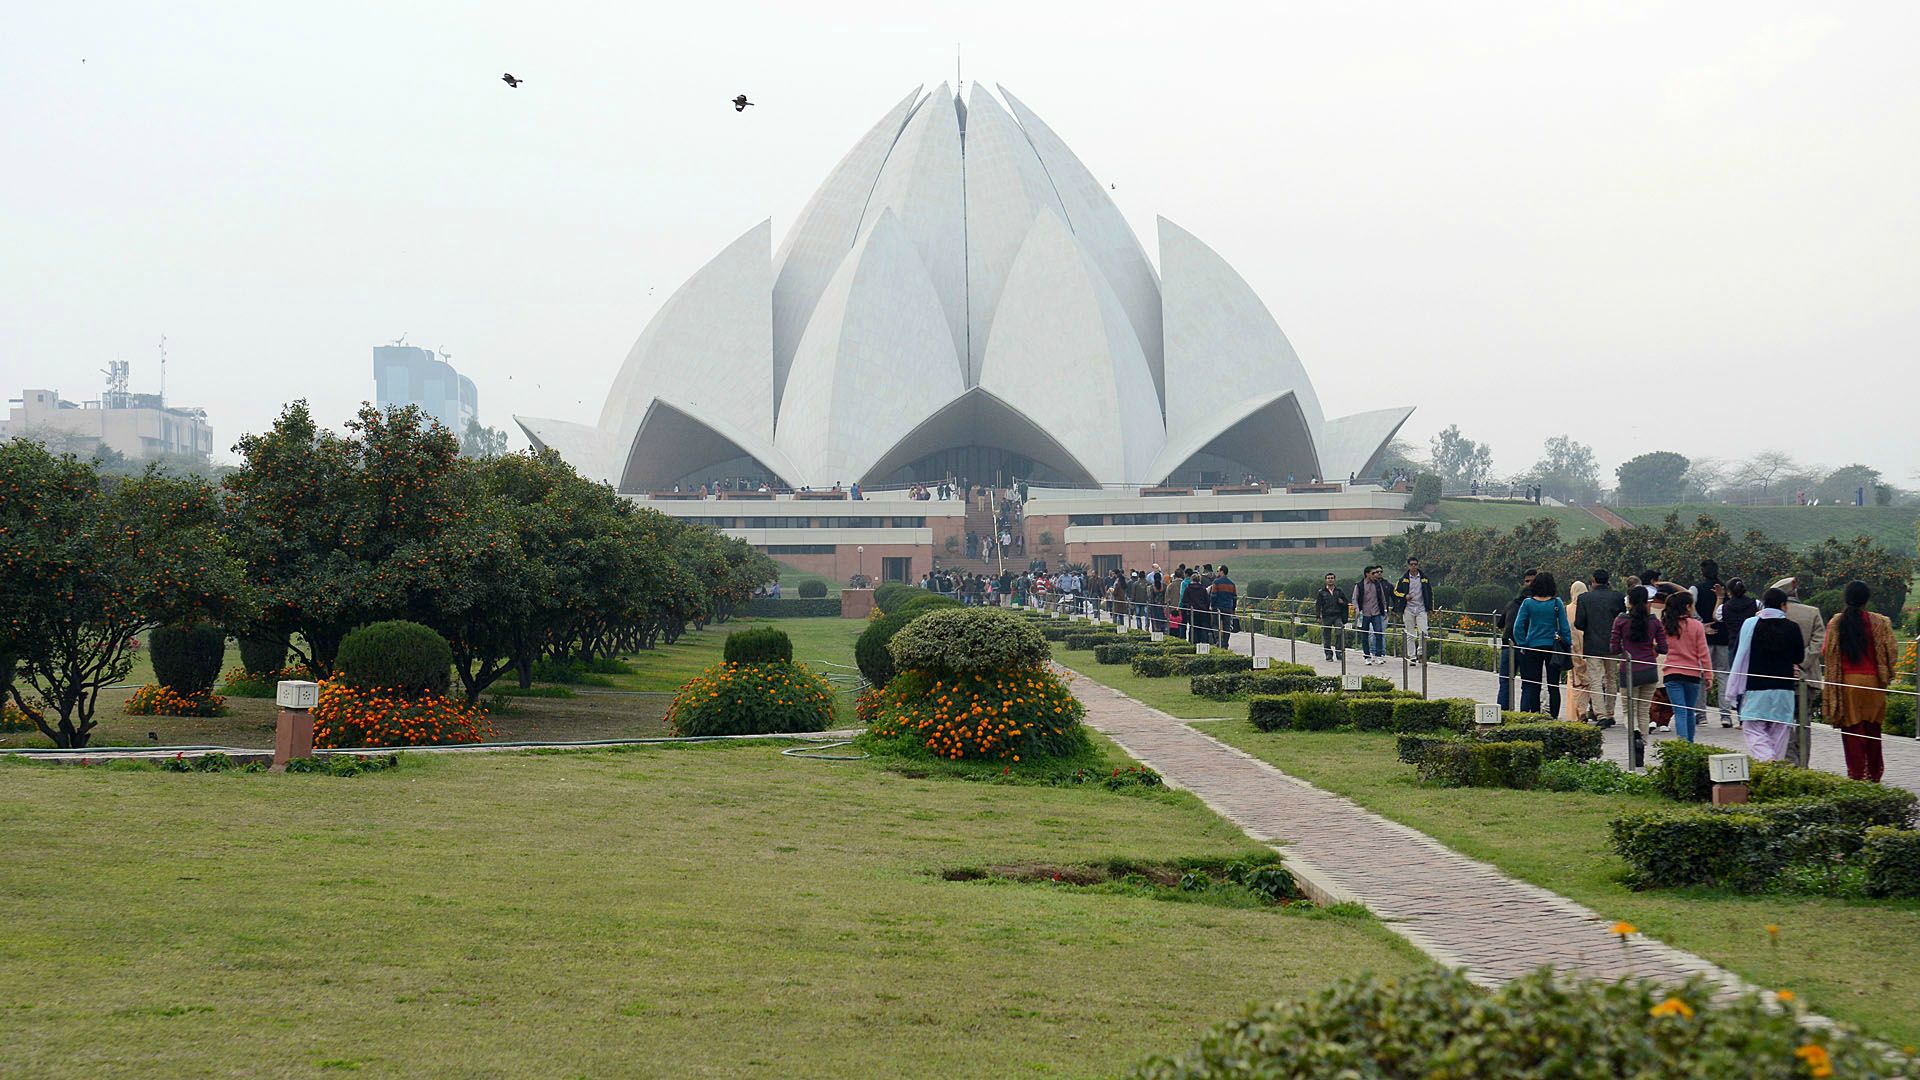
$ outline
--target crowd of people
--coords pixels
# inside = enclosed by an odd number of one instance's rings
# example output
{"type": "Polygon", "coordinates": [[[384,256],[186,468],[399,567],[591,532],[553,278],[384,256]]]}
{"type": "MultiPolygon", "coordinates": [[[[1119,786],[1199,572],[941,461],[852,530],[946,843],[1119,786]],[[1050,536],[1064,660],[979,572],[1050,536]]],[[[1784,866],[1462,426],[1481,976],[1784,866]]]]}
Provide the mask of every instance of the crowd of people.
{"type": "Polygon", "coordinates": [[[1179,566],[1169,573],[1156,563],[1143,570],[1110,569],[1104,574],[1086,573],[1069,566],[1053,573],[1038,566],[1019,573],[1007,570],[996,577],[940,571],[921,576],[920,587],[954,596],[967,604],[998,604],[1003,595],[1014,605],[1111,616],[1124,626],[1167,634],[1197,643],[1224,646],[1238,629],[1238,590],[1225,565],[1179,566]]]}
{"type": "Polygon", "coordinates": [[[1692,585],[1673,582],[1653,567],[1626,578],[1618,589],[1605,569],[1571,585],[1563,597],[1552,573],[1528,571],[1520,591],[1495,618],[1502,636],[1498,699],[1501,705],[1610,727],[1624,719],[1629,729],[1629,763],[1643,766],[1649,738],[1660,729],[1691,742],[1711,711],[1723,727],[1740,727],[1749,754],[1758,761],[1799,760],[1799,709],[1821,709],[1827,722],[1841,731],[1848,776],[1879,783],[1884,770],[1880,740],[1898,651],[1891,620],[1868,609],[1872,589],[1857,580],[1844,588],[1844,609],[1829,618],[1799,599],[1797,578],[1775,580],[1756,600],[1742,579],[1721,580],[1717,563],[1706,559],[1692,585]]]}

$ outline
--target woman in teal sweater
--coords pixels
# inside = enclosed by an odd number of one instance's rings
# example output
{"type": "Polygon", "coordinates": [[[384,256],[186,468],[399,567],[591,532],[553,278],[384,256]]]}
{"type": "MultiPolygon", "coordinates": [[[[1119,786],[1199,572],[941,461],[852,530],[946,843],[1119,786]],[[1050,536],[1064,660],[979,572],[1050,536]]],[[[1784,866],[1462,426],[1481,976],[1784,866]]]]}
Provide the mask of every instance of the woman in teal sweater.
{"type": "Polygon", "coordinates": [[[1557,585],[1551,572],[1540,572],[1532,581],[1529,595],[1520,605],[1513,624],[1513,644],[1519,652],[1518,670],[1521,681],[1520,712],[1540,712],[1541,689],[1544,684],[1549,690],[1548,716],[1558,716],[1560,707],[1559,665],[1553,662],[1556,649],[1571,646],[1571,633],[1564,602],[1557,597],[1557,585]]]}

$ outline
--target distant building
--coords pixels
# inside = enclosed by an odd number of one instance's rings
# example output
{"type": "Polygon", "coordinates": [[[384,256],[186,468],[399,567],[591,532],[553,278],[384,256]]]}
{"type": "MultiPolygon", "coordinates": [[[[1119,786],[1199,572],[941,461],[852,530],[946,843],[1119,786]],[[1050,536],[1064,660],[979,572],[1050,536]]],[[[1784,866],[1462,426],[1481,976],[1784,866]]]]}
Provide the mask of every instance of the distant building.
{"type": "Polygon", "coordinates": [[[25,437],[84,456],[105,447],[133,460],[170,455],[189,457],[208,463],[213,449],[213,432],[201,407],[165,407],[161,395],[111,392],[102,399],[77,403],[63,399],[57,390],[28,388],[11,401],[7,419],[0,427],[0,438],[25,437]]]}
{"type": "Polygon", "coordinates": [[[458,435],[464,434],[469,421],[477,420],[477,389],[470,378],[461,375],[443,359],[427,348],[403,345],[376,346],[373,351],[373,368],[376,381],[376,401],[382,409],[412,404],[458,435]]]}

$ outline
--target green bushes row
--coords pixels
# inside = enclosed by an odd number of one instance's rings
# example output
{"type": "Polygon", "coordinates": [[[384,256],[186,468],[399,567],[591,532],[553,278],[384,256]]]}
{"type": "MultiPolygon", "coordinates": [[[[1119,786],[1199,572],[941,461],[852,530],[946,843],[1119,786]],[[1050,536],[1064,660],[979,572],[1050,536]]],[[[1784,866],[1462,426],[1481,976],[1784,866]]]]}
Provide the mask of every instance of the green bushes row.
{"type": "MultiPolygon", "coordinates": [[[[1275,665],[1267,670],[1241,670],[1191,676],[1189,686],[1191,694],[1213,700],[1233,700],[1251,693],[1338,692],[1342,686],[1341,676],[1318,676],[1302,665],[1275,665]]],[[[1396,689],[1390,679],[1374,676],[1363,676],[1361,686],[1362,693],[1382,693],[1396,689]]]]}
{"type": "Polygon", "coordinates": [[[1499,649],[1491,646],[1455,641],[1441,641],[1439,645],[1438,658],[1442,664],[1495,673],[1499,668],[1499,649]]]}
{"type": "MultiPolygon", "coordinates": [[[[1482,741],[1489,742],[1527,741],[1541,744],[1546,760],[1597,760],[1602,754],[1602,730],[1596,726],[1577,722],[1543,720],[1539,722],[1508,723],[1476,731],[1473,736],[1482,741]]],[[[1503,714],[1513,716],[1531,714],[1503,714]]]]}
{"type": "MultiPolygon", "coordinates": [[[[1135,659],[1143,657],[1180,656],[1191,657],[1195,650],[1191,644],[1175,641],[1153,642],[1149,640],[1136,638],[1120,638],[1106,643],[1095,645],[1093,649],[1096,662],[1103,664],[1129,663],[1135,659]]],[[[1219,654],[1226,657],[1233,654],[1219,654]]]]}
{"type": "Polygon", "coordinates": [[[1700,977],[1678,986],[1647,980],[1578,980],[1546,968],[1490,989],[1473,984],[1460,970],[1426,970],[1396,979],[1370,975],[1343,981],[1324,991],[1257,1007],[1203,1036],[1197,1045],[1177,1057],[1148,1060],[1131,1075],[1137,1080],[1224,1080],[1254,1077],[1739,1077],[1768,1080],[1830,1075],[1839,1077],[1913,1075],[1913,1054],[1897,1053],[1855,1032],[1823,1023],[1749,993],[1729,998],[1700,977]]]}
{"type": "MultiPolygon", "coordinates": [[[[1223,673],[1252,670],[1253,658],[1237,654],[1217,651],[1195,656],[1193,646],[1186,644],[1183,648],[1136,654],[1132,661],[1132,669],[1135,675],[1153,678],[1223,673]]],[[[1311,673],[1311,669],[1300,666],[1302,673],[1311,673]]]]}
{"type": "Polygon", "coordinates": [[[1542,744],[1534,741],[1491,741],[1479,738],[1444,738],[1427,741],[1416,764],[1421,782],[1451,787],[1497,787],[1531,789],[1537,786],[1544,753],[1542,744]]]}
{"type": "Polygon", "coordinates": [[[1276,694],[1258,694],[1248,698],[1249,720],[1260,731],[1298,730],[1303,731],[1331,730],[1349,725],[1361,731],[1425,732],[1455,729],[1447,700],[1428,701],[1397,691],[1381,695],[1345,695],[1332,692],[1307,690],[1276,694]]]}
{"type": "Polygon", "coordinates": [[[1920,898],[1920,832],[1877,825],[1867,830],[1864,837],[1862,858],[1865,874],[1864,891],[1870,896],[1882,898],[1920,898]]]}
{"type": "Polygon", "coordinates": [[[738,615],[767,618],[835,617],[841,615],[841,601],[838,597],[788,599],[759,598],[749,600],[736,609],[738,615]]]}

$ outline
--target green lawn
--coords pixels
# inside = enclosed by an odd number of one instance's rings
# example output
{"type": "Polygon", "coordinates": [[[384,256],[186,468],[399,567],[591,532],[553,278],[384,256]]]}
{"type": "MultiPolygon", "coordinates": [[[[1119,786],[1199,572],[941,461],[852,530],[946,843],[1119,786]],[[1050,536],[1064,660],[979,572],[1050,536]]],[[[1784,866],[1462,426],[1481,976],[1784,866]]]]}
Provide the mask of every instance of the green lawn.
{"type": "Polygon", "coordinates": [[[1659,525],[1669,513],[1677,513],[1683,525],[1702,515],[1713,517],[1737,537],[1756,529],[1775,541],[1797,549],[1818,544],[1832,536],[1848,541],[1862,534],[1893,551],[1910,556],[1916,553],[1916,522],[1920,522],[1920,510],[1910,507],[1793,506],[1777,507],[1743,507],[1712,505],[1671,506],[1616,508],[1617,514],[1636,524],[1659,525]]]}
{"type": "Polygon", "coordinates": [[[775,560],[779,575],[778,579],[782,589],[782,598],[793,598],[799,596],[798,589],[801,584],[811,581],[823,582],[829,596],[838,596],[845,586],[844,582],[837,578],[811,571],[801,569],[779,560],[775,560]]]}
{"type": "Polygon", "coordinates": [[[1920,1019],[1909,1005],[1920,992],[1920,902],[1852,902],[1811,896],[1741,895],[1705,890],[1632,891],[1620,882],[1627,866],[1610,848],[1607,824],[1623,810],[1672,804],[1658,797],[1423,787],[1414,781],[1412,768],[1396,761],[1392,736],[1333,733],[1262,733],[1243,720],[1202,725],[1208,733],[1264,759],[1290,774],[1351,798],[1386,817],[1421,830],[1463,853],[1590,906],[1606,917],[1626,919],[1651,936],[1712,960],[1766,988],[1792,988],[1810,1008],[1903,1043],[1920,1042],[1920,1019]],[[1770,944],[1767,924],[1781,927],[1778,945],[1770,944]]]}
{"type": "Polygon", "coordinates": [[[180,1075],[660,1076],[1108,1076],[1153,1053],[1177,1050],[1251,1001],[1308,992],[1355,971],[1407,972],[1426,962],[1382,927],[1362,917],[1211,906],[1057,886],[942,881],[943,867],[1235,855],[1258,849],[1189,796],[910,779],[867,763],[805,762],[757,744],[594,753],[485,755],[410,760],[396,771],[357,778],[144,772],[0,765],[0,892],[10,903],[0,926],[0,1075],[64,1077],[180,1075]]]}
{"type": "Polygon", "coordinates": [[[1525,503],[1490,502],[1466,499],[1445,499],[1440,502],[1436,516],[1448,527],[1483,527],[1505,532],[1530,520],[1543,517],[1557,521],[1561,538],[1570,541],[1582,539],[1605,532],[1605,527],[1597,518],[1583,510],[1571,507],[1536,506],[1525,503]]]}

